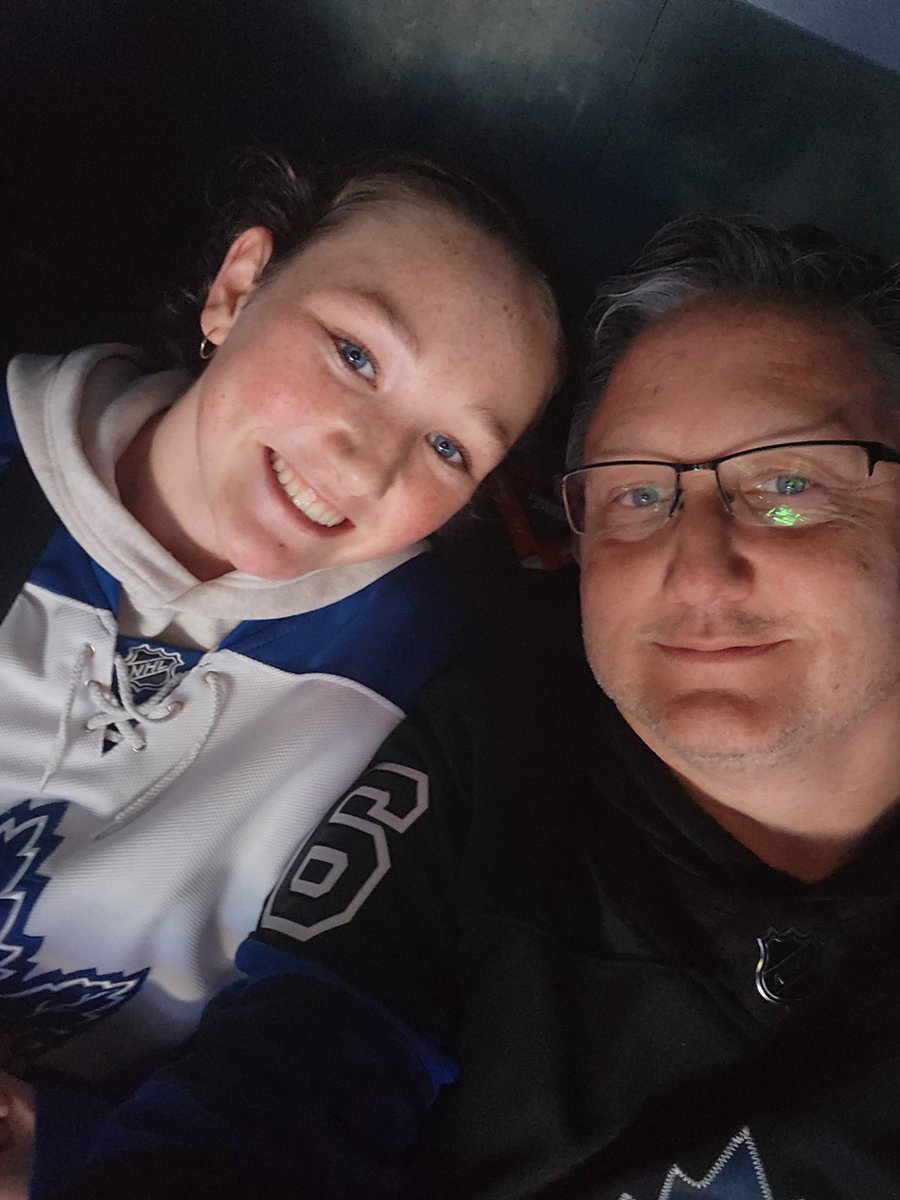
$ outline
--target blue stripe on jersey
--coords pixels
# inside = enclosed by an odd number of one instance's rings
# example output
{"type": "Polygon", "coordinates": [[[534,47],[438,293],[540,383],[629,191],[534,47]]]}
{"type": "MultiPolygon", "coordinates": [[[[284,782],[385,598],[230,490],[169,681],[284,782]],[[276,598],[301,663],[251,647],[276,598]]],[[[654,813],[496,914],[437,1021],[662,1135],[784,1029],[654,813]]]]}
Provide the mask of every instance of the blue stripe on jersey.
{"type": "MultiPolygon", "coordinates": [[[[30,577],[31,581],[57,594],[69,596],[97,608],[116,613],[118,608],[119,583],[85,553],[64,527],[60,526],[53,534],[40,560],[30,577]]],[[[6,468],[19,448],[20,442],[6,388],[5,379],[0,382],[0,472],[6,468]]]]}
{"type": "Polygon", "coordinates": [[[404,709],[409,707],[425,682],[450,664],[461,650],[461,609],[450,580],[428,553],[418,555],[352,595],[317,610],[277,620],[241,622],[222,642],[222,647],[285,671],[295,671],[299,660],[303,673],[321,672],[351,679],[371,689],[404,709]]]}
{"type": "MultiPolygon", "coordinates": [[[[259,1164],[261,1194],[266,1194],[265,1180],[302,1181],[301,1193],[323,1200],[383,1200],[397,1193],[411,1146],[438,1089],[456,1077],[456,1064],[373,999],[348,986],[335,973],[266,944],[248,939],[239,950],[237,961],[248,977],[226,988],[207,1007],[187,1053],[141,1084],[124,1103],[95,1116],[90,1155],[92,1162],[143,1148],[158,1148],[157,1170],[166,1166],[165,1147],[215,1147],[247,1165],[259,1164]]],[[[53,1152],[52,1142],[42,1143],[38,1123],[38,1162],[53,1152]]],[[[45,1192],[32,1191],[33,1200],[46,1200],[45,1192]]]]}
{"type": "MultiPolygon", "coordinates": [[[[225,638],[220,647],[281,670],[298,674],[321,673],[346,678],[366,686],[406,711],[426,681],[448,666],[461,651],[461,610],[451,583],[429,554],[420,554],[354,594],[316,610],[283,618],[241,622],[225,638]]],[[[62,526],[56,530],[30,579],[35,584],[116,615],[119,601],[119,581],[98,565],[62,526]]],[[[139,639],[171,652],[180,648],[151,639],[139,639]]]]}
{"type": "MultiPolygon", "coordinates": [[[[30,577],[31,581],[57,594],[64,595],[115,614],[118,608],[119,584],[111,575],[89,557],[63,526],[59,526],[51,537],[41,558],[30,577]]],[[[5,384],[0,384],[0,471],[7,467],[20,445],[5,384]]]]}
{"type": "Polygon", "coordinates": [[[441,1088],[454,1082],[458,1075],[457,1063],[429,1039],[416,1032],[375,998],[351,986],[337,973],[318,963],[310,961],[251,936],[239,945],[235,958],[235,964],[247,978],[230,985],[218,994],[229,1002],[233,996],[247,989],[251,995],[254,985],[295,975],[302,975],[337,988],[360,1001],[391,1028],[408,1053],[420,1066],[430,1082],[433,1101],[441,1088]]]}
{"type": "Polygon", "coordinates": [[[30,581],[59,595],[67,596],[113,614],[117,614],[120,588],[118,581],[91,558],[62,525],[53,534],[42,557],[30,576],[30,581]]]}

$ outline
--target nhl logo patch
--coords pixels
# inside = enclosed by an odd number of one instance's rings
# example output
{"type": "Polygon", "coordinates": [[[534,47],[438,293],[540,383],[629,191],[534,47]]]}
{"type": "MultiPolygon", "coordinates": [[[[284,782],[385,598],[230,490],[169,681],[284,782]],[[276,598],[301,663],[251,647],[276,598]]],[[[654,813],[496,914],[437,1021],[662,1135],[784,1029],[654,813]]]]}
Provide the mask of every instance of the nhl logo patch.
{"type": "Polygon", "coordinates": [[[144,643],[131,648],[123,660],[133,692],[141,694],[159,692],[169,687],[174,680],[177,672],[185,666],[182,656],[176,652],[144,643]]]}
{"type": "Polygon", "coordinates": [[[789,1004],[804,1000],[818,990],[822,982],[823,968],[823,947],[821,941],[813,935],[800,933],[793,929],[781,932],[771,928],[763,937],[757,939],[759,954],[755,975],[757,991],[764,1000],[773,1003],[789,1004]]]}

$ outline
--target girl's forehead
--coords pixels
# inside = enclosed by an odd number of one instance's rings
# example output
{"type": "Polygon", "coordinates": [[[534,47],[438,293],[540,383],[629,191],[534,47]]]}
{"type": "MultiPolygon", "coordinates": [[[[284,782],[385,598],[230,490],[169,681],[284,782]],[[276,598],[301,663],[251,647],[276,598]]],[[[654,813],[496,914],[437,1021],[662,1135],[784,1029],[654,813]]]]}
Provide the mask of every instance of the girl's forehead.
{"type": "Polygon", "coordinates": [[[368,202],[337,213],[319,234],[297,252],[295,260],[326,263],[332,267],[360,267],[392,271],[405,261],[416,262],[442,274],[471,278],[500,272],[511,275],[522,275],[522,270],[499,241],[472,221],[437,201],[424,197],[398,198],[368,202]]]}
{"type": "Polygon", "coordinates": [[[458,367],[462,361],[477,363],[479,371],[491,374],[499,363],[508,375],[513,365],[538,379],[542,394],[550,388],[557,364],[559,332],[556,316],[533,278],[488,234],[438,203],[375,202],[356,209],[339,225],[312,242],[283,268],[281,280],[272,280],[279,293],[272,296],[285,318],[303,321],[313,312],[347,337],[358,337],[375,355],[385,357],[384,372],[396,362],[377,339],[386,331],[413,351],[458,367]]]}
{"type": "Polygon", "coordinates": [[[507,319],[556,325],[538,285],[497,241],[471,223],[437,203],[375,202],[350,212],[340,224],[321,233],[282,265],[273,280],[282,303],[300,302],[312,293],[333,292],[387,298],[384,307],[403,312],[414,325],[417,311],[421,319],[437,314],[450,323],[468,314],[471,320],[484,320],[489,310],[498,309],[507,319]]]}
{"type": "Polygon", "coordinates": [[[478,223],[439,198],[408,192],[395,193],[356,199],[336,206],[324,223],[337,231],[350,228],[361,223],[370,223],[406,230],[413,228],[420,229],[432,225],[456,225],[468,230],[476,230],[490,238],[478,223]]]}

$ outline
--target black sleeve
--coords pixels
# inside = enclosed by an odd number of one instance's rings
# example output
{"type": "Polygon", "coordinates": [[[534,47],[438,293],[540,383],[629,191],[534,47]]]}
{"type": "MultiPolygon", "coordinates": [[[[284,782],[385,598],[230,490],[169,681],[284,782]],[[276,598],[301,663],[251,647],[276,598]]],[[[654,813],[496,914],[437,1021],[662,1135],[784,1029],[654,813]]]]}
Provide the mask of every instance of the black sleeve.
{"type": "Polygon", "coordinates": [[[443,1044],[457,1001],[458,982],[455,959],[461,916],[457,881],[467,833],[473,767],[468,685],[464,674],[456,673],[428,691],[422,707],[386,740],[368,769],[294,855],[266,903],[253,939],[334,971],[357,988],[371,994],[416,1030],[443,1044]]]}

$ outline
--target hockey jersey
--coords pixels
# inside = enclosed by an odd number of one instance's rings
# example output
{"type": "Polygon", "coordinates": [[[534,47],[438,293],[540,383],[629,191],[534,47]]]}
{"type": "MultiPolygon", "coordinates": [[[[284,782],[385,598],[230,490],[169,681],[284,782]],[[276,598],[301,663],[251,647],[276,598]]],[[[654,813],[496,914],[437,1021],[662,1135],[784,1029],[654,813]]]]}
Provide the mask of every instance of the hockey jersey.
{"type": "Polygon", "coordinates": [[[137,427],[186,385],[177,371],[146,377],[137,353],[124,347],[93,347],[62,359],[19,358],[9,369],[9,402],[0,406],[0,468],[22,442],[34,473],[63,521],[0,627],[0,1031],[12,1039],[13,1062],[46,1064],[85,1077],[107,1078],[181,1043],[192,1031],[205,1001],[237,974],[232,960],[295,843],[355,777],[426,681],[450,660],[457,650],[458,614],[444,578],[423,545],[377,562],[323,572],[283,584],[233,575],[200,585],[117,504],[114,461],[137,427]]]}
{"type": "Polygon", "coordinates": [[[375,1199],[399,1196],[463,1200],[890,1200],[900,1194],[900,969],[898,965],[900,828],[885,826],[856,859],[819,884],[803,884],[760,862],[701,811],[596,689],[568,709],[560,703],[520,704],[529,687],[509,680],[486,706],[465,676],[433,684],[421,711],[391,734],[365,773],[291,859],[238,959],[246,977],[208,1007],[189,1054],[155,1077],[99,1125],[90,1195],[150,1197],[154,1182],[185,1199],[203,1185],[181,1147],[219,1145],[219,1163],[233,1161],[238,1184],[216,1190],[222,1198],[246,1194],[249,1163],[255,1196],[375,1199]]]}

